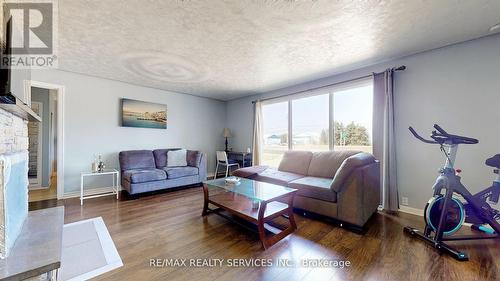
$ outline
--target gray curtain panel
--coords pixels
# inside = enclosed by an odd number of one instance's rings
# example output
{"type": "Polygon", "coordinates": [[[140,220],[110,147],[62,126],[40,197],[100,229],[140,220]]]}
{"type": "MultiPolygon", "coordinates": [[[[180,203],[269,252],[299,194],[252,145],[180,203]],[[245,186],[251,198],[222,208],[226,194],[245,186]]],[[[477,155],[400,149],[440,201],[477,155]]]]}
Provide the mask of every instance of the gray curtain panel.
{"type": "Polygon", "coordinates": [[[389,69],[381,73],[374,74],[374,84],[373,137],[373,148],[374,156],[381,161],[381,190],[382,206],[384,210],[391,211],[398,211],[399,205],[397,183],[396,149],[395,144],[394,100],[393,81],[393,70],[389,69]]]}
{"type": "Polygon", "coordinates": [[[253,153],[252,158],[253,156],[253,165],[262,165],[261,161],[263,137],[263,130],[262,125],[263,127],[262,112],[262,102],[260,101],[256,101],[255,103],[254,114],[254,120],[253,143],[253,150],[252,148],[253,153]]]}

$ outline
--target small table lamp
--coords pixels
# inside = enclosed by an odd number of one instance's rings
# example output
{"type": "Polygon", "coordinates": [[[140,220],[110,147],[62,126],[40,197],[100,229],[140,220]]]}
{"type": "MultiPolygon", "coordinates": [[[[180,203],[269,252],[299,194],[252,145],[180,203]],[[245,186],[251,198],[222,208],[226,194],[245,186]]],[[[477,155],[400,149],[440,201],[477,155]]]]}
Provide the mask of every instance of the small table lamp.
{"type": "Polygon", "coordinates": [[[224,128],[223,131],[223,136],[225,139],[225,150],[227,153],[228,149],[228,138],[232,137],[231,136],[231,134],[229,128],[224,128]]]}

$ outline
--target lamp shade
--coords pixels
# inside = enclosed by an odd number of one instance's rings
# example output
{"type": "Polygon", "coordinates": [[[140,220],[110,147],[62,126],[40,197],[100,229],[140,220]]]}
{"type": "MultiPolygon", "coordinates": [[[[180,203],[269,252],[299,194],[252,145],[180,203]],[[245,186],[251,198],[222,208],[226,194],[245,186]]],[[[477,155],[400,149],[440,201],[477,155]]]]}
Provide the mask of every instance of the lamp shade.
{"type": "Polygon", "coordinates": [[[229,138],[231,137],[231,133],[229,129],[230,128],[224,128],[223,131],[223,137],[225,138],[229,138]]]}

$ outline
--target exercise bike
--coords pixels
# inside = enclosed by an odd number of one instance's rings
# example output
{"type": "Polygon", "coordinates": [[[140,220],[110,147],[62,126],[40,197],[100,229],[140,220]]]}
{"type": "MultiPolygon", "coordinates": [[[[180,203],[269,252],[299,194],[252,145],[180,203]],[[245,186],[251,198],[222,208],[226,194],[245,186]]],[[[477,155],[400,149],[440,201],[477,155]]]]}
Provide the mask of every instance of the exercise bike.
{"type": "Polygon", "coordinates": [[[431,134],[431,139],[423,139],[412,127],[408,128],[417,139],[425,143],[439,145],[446,158],[446,162],[439,175],[433,187],[433,196],[428,202],[424,210],[425,227],[423,232],[415,228],[408,226],[404,228],[404,232],[428,242],[438,250],[449,254],[458,260],[463,261],[469,260],[467,253],[457,250],[444,242],[448,241],[473,240],[480,239],[500,239],[500,212],[489,205],[488,201],[497,204],[500,196],[500,153],[486,160],[485,164],[493,168],[496,175],[493,185],[473,195],[467,189],[461,182],[460,170],[455,170],[454,165],[459,144],[478,144],[478,139],[449,134],[438,125],[434,125],[435,130],[431,134]],[[464,223],[471,223],[471,229],[478,233],[474,235],[452,235],[461,228],[464,223]]]}

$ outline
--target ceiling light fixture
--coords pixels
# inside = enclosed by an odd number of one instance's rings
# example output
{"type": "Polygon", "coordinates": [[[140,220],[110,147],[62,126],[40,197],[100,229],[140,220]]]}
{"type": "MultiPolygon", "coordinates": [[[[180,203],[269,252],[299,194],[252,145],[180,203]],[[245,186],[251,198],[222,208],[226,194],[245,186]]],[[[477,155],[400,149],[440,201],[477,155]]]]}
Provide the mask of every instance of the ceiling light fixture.
{"type": "Polygon", "coordinates": [[[488,30],[491,32],[500,31],[500,22],[499,24],[494,25],[488,30]]]}

